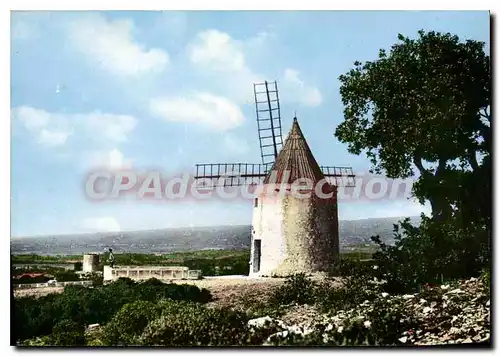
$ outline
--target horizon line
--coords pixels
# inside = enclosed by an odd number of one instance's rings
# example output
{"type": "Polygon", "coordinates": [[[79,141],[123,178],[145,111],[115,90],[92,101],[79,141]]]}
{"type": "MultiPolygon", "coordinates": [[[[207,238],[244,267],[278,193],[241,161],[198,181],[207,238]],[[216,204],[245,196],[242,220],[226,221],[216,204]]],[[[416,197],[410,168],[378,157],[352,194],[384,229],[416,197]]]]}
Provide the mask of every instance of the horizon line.
{"type": "MultiPolygon", "coordinates": [[[[168,227],[148,229],[131,230],[111,231],[82,232],[48,234],[20,236],[11,236],[11,240],[14,239],[39,238],[50,237],[56,237],[72,235],[91,235],[108,234],[112,234],[116,235],[119,234],[140,232],[153,231],[164,230],[187,229],[198,229],[202,228],[225,227],[234,227],[251,226],[251,222],[250,224],[211,225],[191,226],[168,227]]],[[[414,215],[410,216],[398,216],[376,217],[371,218],[349,219],[339,219],[339,222],[360,221],[365,220],[388,219],[394,219],[415,218],[420,218],[420,215],[414,215]]]]}

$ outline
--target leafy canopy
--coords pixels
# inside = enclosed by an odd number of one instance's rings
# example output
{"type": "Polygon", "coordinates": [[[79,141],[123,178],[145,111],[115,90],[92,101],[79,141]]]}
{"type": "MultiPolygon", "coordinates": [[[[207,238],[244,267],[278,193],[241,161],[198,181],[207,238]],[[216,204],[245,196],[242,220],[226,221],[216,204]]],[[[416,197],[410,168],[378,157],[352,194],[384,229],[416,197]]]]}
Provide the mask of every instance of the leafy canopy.
{"type": "MultiPolygon", "coordinates": [[[[430,200],[434,215],[450,215],[453,208],[464,203],[464,187],[476,190],[474,183],[478,177],[470,178],[480,170],[482,177],[489,176],[489,157],[491,149],[490,116],[489,112],[491,92],[490,61],[484,50],[484,43],[471,40],[460,42],[458,37],[450,34],[419,31],[417,39],[411,39],[400,34],[398,43],[392,46],[389,53],[382,49],[376,61],[363,63],[355,62],[355,68],[340,76],[341,86],[340,91],[344,107],[344,121],[336,128],[335,135],[342,143],[347,143],[349,152],[356,154],[366,153],[372,164],[372,172],[379,174],[383,172],[390,178],[407,178],[415,175],[417,169],[420,177],[414,187],[414,193],[421,201],[430,200]]],[[[487,195],[487,189],[479,189],[478,194],[487,195]]]]}

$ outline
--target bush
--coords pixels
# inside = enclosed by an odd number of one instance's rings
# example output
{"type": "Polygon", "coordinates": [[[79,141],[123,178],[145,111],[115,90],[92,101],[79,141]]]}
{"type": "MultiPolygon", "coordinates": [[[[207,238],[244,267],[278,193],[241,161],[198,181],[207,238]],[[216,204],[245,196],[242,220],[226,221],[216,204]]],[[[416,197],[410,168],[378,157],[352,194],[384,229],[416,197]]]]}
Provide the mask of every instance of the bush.
{"type": "Polygon", "coordinates": [[[203,303],[209,301],[211,296],[208,290],[189,285],[166,284],[162,282],[159,286],[156,282],[142,283],[136,283],[129,279],[121,279],[108,285],[87,288],[82,286],[66,286],[63,293],[44,296],[39,298],[29,297],[14,299],[14,332],[16,339],[21,340],[51,334],[54,326],[63,319],[71,320],[81,325],[87,325],[96,323],[105,324],[126,304],[135,302],[139,300],[154,302],[167,298],[175,300],[186,300],[203,303]]]}
{"type": "Polygon", "coordinates": [[[283,285],[275,289],[270,297],[269,302],[275,305],[286,305],[294,303],[299,304],[312,304],[316,299],[316,283],[308,278],[304,273],[300,273],[288,277],[283,285]]]}
{"type": "Polygon", "coordinates": [[[382,287],[381,283],[373,279],[374,278],[367,274],[365,275],[353,275],[349,277],[345,277],[340,281],[340,285],[334,285],[331,281],[327,280],[318,285],[316,292],[316,299],[319,306],[325,311],[333,311],[346,308],[351,308],[356,306],[367,300],[370,301],[375,299],[381,293],[382,287]]]}
{"type": "Polygon", "coordinates": [[[64,270],[64,271],[54,273],[54,276],[57,281],[60,282],[76,281],[80,280],[79,276],[73,271],[64,270]]]}
{"type": "Polygon", "coordinates": [[[150,322],[158,318],[161,314],[161,310],[156,303],[146,301],[136,301],[136,302],[125,304],[120,310],[105,326],[103,332],[103,342],[107,345],[114,346],[122,344],[127,345],[131,345],[138,344],[135,337],[139,336],[150,322]]]}
{"type": "Polygon", "coordinates": [[[162,313],[161,317],[150,323],[139,338],[142,345],[159,346],[218,346],[241,345],[249,336],[248,331],[246,326],[247,318],[245,314],[226,309],[209,309],[199,304],[194,303],[180,302],[165,300],[158,304],[162,309],[162,313]]]}
{"type": "Polygon", "coordinates": [[[375,280],[371,274],[366,273],[364,274],[354,274],[348,277],[344,277],[339,281],[328,278],[319,283],[313,281],[304,274],[298,274],[288,277],[284,284],[274,290],[270,298],[269,303],[272,307],[294,304],[315,304],[321,307],[324,311],[328,311],[351,307],[358,305],[366,300],[374,300],[382,291],[382,282],[375,280]]]}
{"type": "Polygon", "coordinates": [[[74,265],[74,269],[72,270],[77,271],[82,271],[83,264],[81,263],[83,262],[75,262],[74,265]]]}
{"type": "Polygon", "coordinates": [[[481,275],[481,279],[487,291],[490,291],[491,275],[491,270],[488,266],[487,268],[484,268],[481,275]]]}
{"type": "Polygon", "coordinates": [[[489,245],[489,239],[487,230],[477,226],[464,227],[460,221],[454,220],[437,222],[422,215],[420,227],[416,227],[410,224],[409,218],[394,226],[395,246],[389,246],[381,242],[379,236],[371,237],[381,248],[373,255],[374,263],[379,266],[378,276],[387,280],[386,290],[390,293],[400,293],[417,292],[422,284],[429,283],[441,283],[445,280],[454,280],[479,275],[482,268],[489,263],[490,258],[489,245]]]}
{"type": "Polygon", "coordinates": [[[29,346],[33,347],[46,346],[85,346],[86,342],[85,341],[84,330],[83,326],[76,323],[68,319],[63,319],[54,326],[52,334],[46,336],[29,339],[21,343],[21,346],[29,346]]]}
{"type": "Polygon", "coordinates": [[[103,276],[96,273],[91,273],[89,279],[91,281],[93,286],[102,286],[104,281],[103,276]]]}

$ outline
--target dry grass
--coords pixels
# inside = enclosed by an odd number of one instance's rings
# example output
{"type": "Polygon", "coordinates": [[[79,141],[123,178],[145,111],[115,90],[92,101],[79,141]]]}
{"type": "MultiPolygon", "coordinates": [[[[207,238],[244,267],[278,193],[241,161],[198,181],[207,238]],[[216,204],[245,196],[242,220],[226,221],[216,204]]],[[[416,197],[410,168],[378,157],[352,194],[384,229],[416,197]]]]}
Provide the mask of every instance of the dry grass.
{"type": "Polygon", "coordinates": [[[62,293],[64,289],[64,287],[42,287],[44,288],[39,288],[19,289],[15,289],[14,292],[14,297],[21,297],[32,296],[39,297],[54,293],[62,293]]]}

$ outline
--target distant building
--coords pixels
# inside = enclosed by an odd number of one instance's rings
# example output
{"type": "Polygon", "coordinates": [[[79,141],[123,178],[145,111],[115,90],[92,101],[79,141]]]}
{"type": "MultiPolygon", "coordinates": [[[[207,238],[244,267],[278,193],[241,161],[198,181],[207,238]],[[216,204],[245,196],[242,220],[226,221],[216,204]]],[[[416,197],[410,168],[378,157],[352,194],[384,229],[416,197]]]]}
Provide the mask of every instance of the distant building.
{"type": "Polygon", "coordinates": [[[199,279],[202,275],[200,270],[191,270],[187,267],[179,266],[120,266],[118,267],[104,266],[103,278],[105,282],[117,280],[119,278],[129,278],[135,280],[146,280],[153,278],[165,281],[183,279],[199,279]]]}
{"type": "Polygon", "coordinates": [[[99,254],[85,254],[83,257],[82,273],[90,273],[95,272],[98,270],[99,266],[100,258],[99,254]]]}

